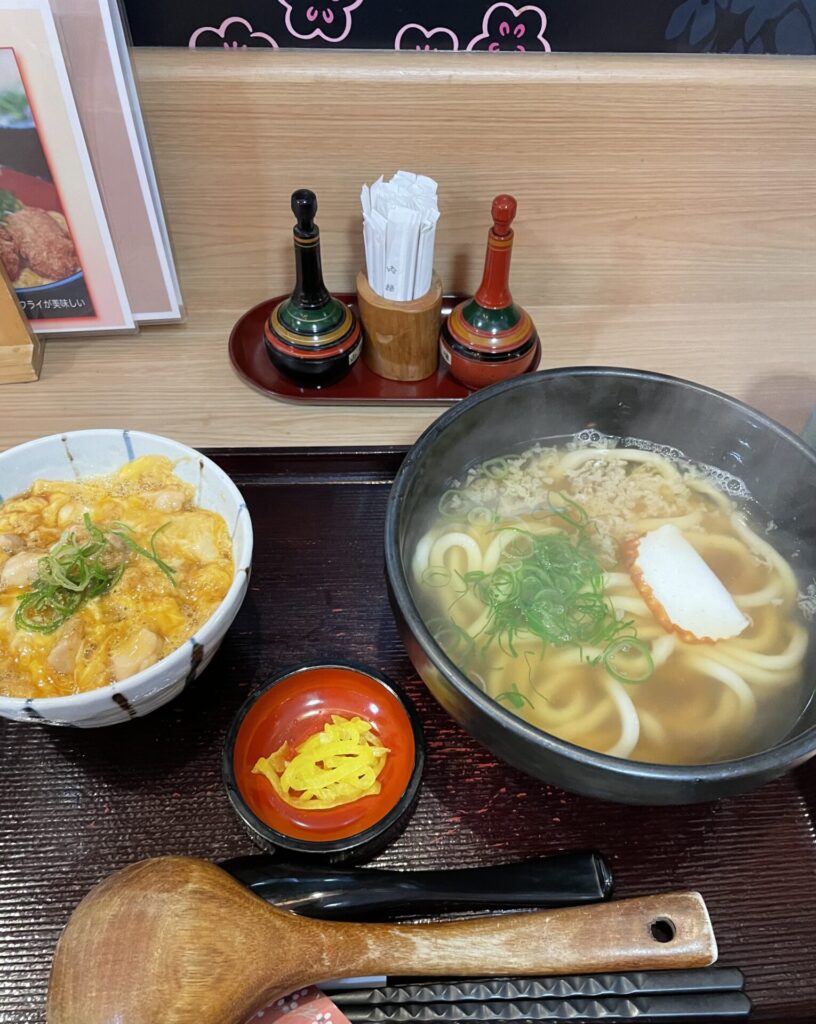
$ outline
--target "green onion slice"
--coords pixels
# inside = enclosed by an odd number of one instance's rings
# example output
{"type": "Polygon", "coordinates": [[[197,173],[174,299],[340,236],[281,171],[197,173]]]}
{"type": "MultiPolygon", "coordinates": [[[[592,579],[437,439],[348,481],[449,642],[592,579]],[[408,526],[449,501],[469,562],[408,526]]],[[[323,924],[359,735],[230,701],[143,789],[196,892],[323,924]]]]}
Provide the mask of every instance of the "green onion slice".
{"type": "Polygon", "coordinates": [[[493,479],[500,480],[506,477],[509,469],[507,459],[502,457],[487,460],[482,464],[481,468],[484,474],[493,479]]]}
{"type": "Polygon", "coordinates": [[[606,670],[613,678],[622,683],[633,684],[643,683],[650,678],[654,670],[654,664],[650,650],[647,644],[633,636],[618,638],[608,645],[603,655],[603,663],[606,670]]]}
{"type": "Polygon", "coordinates": [[[462,493],[456,489],[449,489],[443,493],[439,501],[438,506],[439,513],[445,518],[454,519],[463,517],[465,513],[465,499],[462,493]]]}
{"type": "Polygon", "coordinates": [[[496,520],[495,514],[488,508],[484,506],[474,506],[467,512],[467,521],[472,525],[479,527],[484,527],[492,525],[496,520]]]}
{"type": "Polygon", "coordinates": [[[450,570],[444,566],[429,566],[423,571],[421,579],[423,584],[430,587],[439,588],[447,586],[451,581],[452,575],[450,570]]]}
{"type": "Polygon", "coordinates": [[[586,526],[588,522],[588,516],[586,511],[582,506],[562,492],[551,492],[548,498],[548,504],[552,514],[562,519],[572,526],[580,528],[586,526]],[[556,504],[553,500],[553,493],[563,504],[556,504]]]}

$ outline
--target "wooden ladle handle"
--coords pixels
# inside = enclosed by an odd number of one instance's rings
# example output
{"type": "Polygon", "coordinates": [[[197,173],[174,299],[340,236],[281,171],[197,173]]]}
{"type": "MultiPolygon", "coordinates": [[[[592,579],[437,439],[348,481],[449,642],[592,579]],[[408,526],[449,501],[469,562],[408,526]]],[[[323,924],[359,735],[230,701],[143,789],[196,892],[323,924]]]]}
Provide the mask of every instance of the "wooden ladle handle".
{"type": "Polygon", "coordinates": [[[595,905],[529,913],[487,917],[451,923],[421,926],[368,926],[368,934],[374,939],[371,958],[363,961],[361,973],[443,975],[560,974],[696,967],[709,965],[717,958],[716,942],[705,904],[699,893],[683,892],[630,899],[595,905]]]}
{"type": "Polygon", "coordinates": [[[716,959],[716,944],[705,905],[698,893],[678,893],[580,907],[425,925],[377,925],[328,922],[304,918],[269,906],[211,863],[187,858],[167,857],[132,865],[98,885],[77,907],[57,946],[49,989],[47,1020],[56,1024],[241,1024],[269,1001],[298,988],[333,977],[388,974],[448,975],[545,974],[707,966],[716,959]]]}

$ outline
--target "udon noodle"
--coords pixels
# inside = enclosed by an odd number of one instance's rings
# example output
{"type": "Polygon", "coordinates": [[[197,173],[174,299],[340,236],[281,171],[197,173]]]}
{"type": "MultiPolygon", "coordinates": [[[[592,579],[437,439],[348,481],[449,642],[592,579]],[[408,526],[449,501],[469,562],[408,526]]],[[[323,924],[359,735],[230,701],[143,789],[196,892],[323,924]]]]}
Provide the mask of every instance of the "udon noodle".
{"type": "MultiPolygon", "coordinates": [[[[660,763],[706,763],[747,754],[777,742],[790,730],[804,705],[803,668],[810,634],[797,606],[798,584],[792,568],[747,514],[744,489],[736,480],[646,447],[609,446],[608,440],[587,446],[575,441],[559,449],[540,447],[484,462],[440,498],[438,515],[413,549],[411,571],[414,595],[432,633],[451,659],[484,692],[534,726],[563,739],[613,756],[660,763]],[[719,639],[692,636],[672,623],[632,568],[632,545],[669,524],[677,529],[671,535],[703,566],[743,624],[738,634],[719,639]]],[[[682,590],[686,559],[671,567],[666,584],[682,590]]]]}

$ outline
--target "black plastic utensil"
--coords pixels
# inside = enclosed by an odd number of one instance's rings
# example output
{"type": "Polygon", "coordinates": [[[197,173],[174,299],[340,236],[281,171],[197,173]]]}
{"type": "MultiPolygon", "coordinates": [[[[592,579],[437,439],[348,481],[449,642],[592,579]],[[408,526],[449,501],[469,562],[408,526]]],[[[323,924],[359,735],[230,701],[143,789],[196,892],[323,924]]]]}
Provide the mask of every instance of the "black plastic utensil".
{"type": "Polygon", "coordinates": [[[280,863],[272,856],[262,855],[237,858],[222,862],[219,866],[266,901],[306,916],[328,919],[358,920],[398,913],[437,912],[445,910],[514,907],[557,907],[604,901],[611,897],[613,886],[611,870],[603,857],[594,851],[577,851],[557,854],[526,862],[488,867],[447,870],[397,871],[374,869],[344,869],[280,863]]]}
{"type": "Polygon", "coordinates": [[[424,1004],[450,1002],[558,999],[614,997],[741,991],[745,982],[740,970],[733,968],[703,968],[685,970],[578,975],[535,978],[513,978],[395,983],[362,989],[337,991],[331,994],[332,1001],[339,1006],[424,1004]]]}
{"type": "Polygon", "coordinates": [[[519,1021],[543,1022],[568,1020],[605,1021],[651,1020],[712,1021],[747,1017],[751,1010],[751,1001],[741,992],[717,992],[614,997],[483,1002],[414,1004],[381,1006],[344,1006],[343,1013],[354,1024],[445,1024],[468,1021],[490,1024],[494,1022],[519,1021]]]}

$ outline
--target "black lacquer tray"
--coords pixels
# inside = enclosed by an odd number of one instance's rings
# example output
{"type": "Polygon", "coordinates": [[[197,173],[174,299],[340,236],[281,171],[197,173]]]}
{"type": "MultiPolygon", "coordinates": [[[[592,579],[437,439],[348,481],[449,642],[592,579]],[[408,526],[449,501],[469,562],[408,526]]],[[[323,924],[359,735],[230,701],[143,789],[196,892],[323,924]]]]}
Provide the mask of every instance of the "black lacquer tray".
{"type": "Polygon", "coordinates": [[[219,753],[228,724],[250,688],[283,665],[320,658],[354,659],[377,667],[408,690],[423,717],[428,747],[427,772],[419,807],[407,831],[376,863],[399,868],[496,863],[573,847],[596,846],[610,857],[620,897],[681,888],[698,888],[708,901],[720,946],[720,963],[743,968],[756,1022],[816,1022],[816,761],[752,794],[716,804],[674,808],[634,808],[591,801],[550,788],[496,762],[449,719],[417,679],[399,641],[387,601],[382,558],[384,511],[390,483],[403,456],[399,451],[256,450],[207,452],[234,478],[249,504],[257,538],[249,598],[211,667],[181,698],[143,719],[102,730],[60,730],[0,722],[0,1024],[43,1024],[48,971],[54,945],[73,907],[91,886],[134,859],[173,853],[217,859],[254,852],[228,804],[221,782],[219,753]]]}

